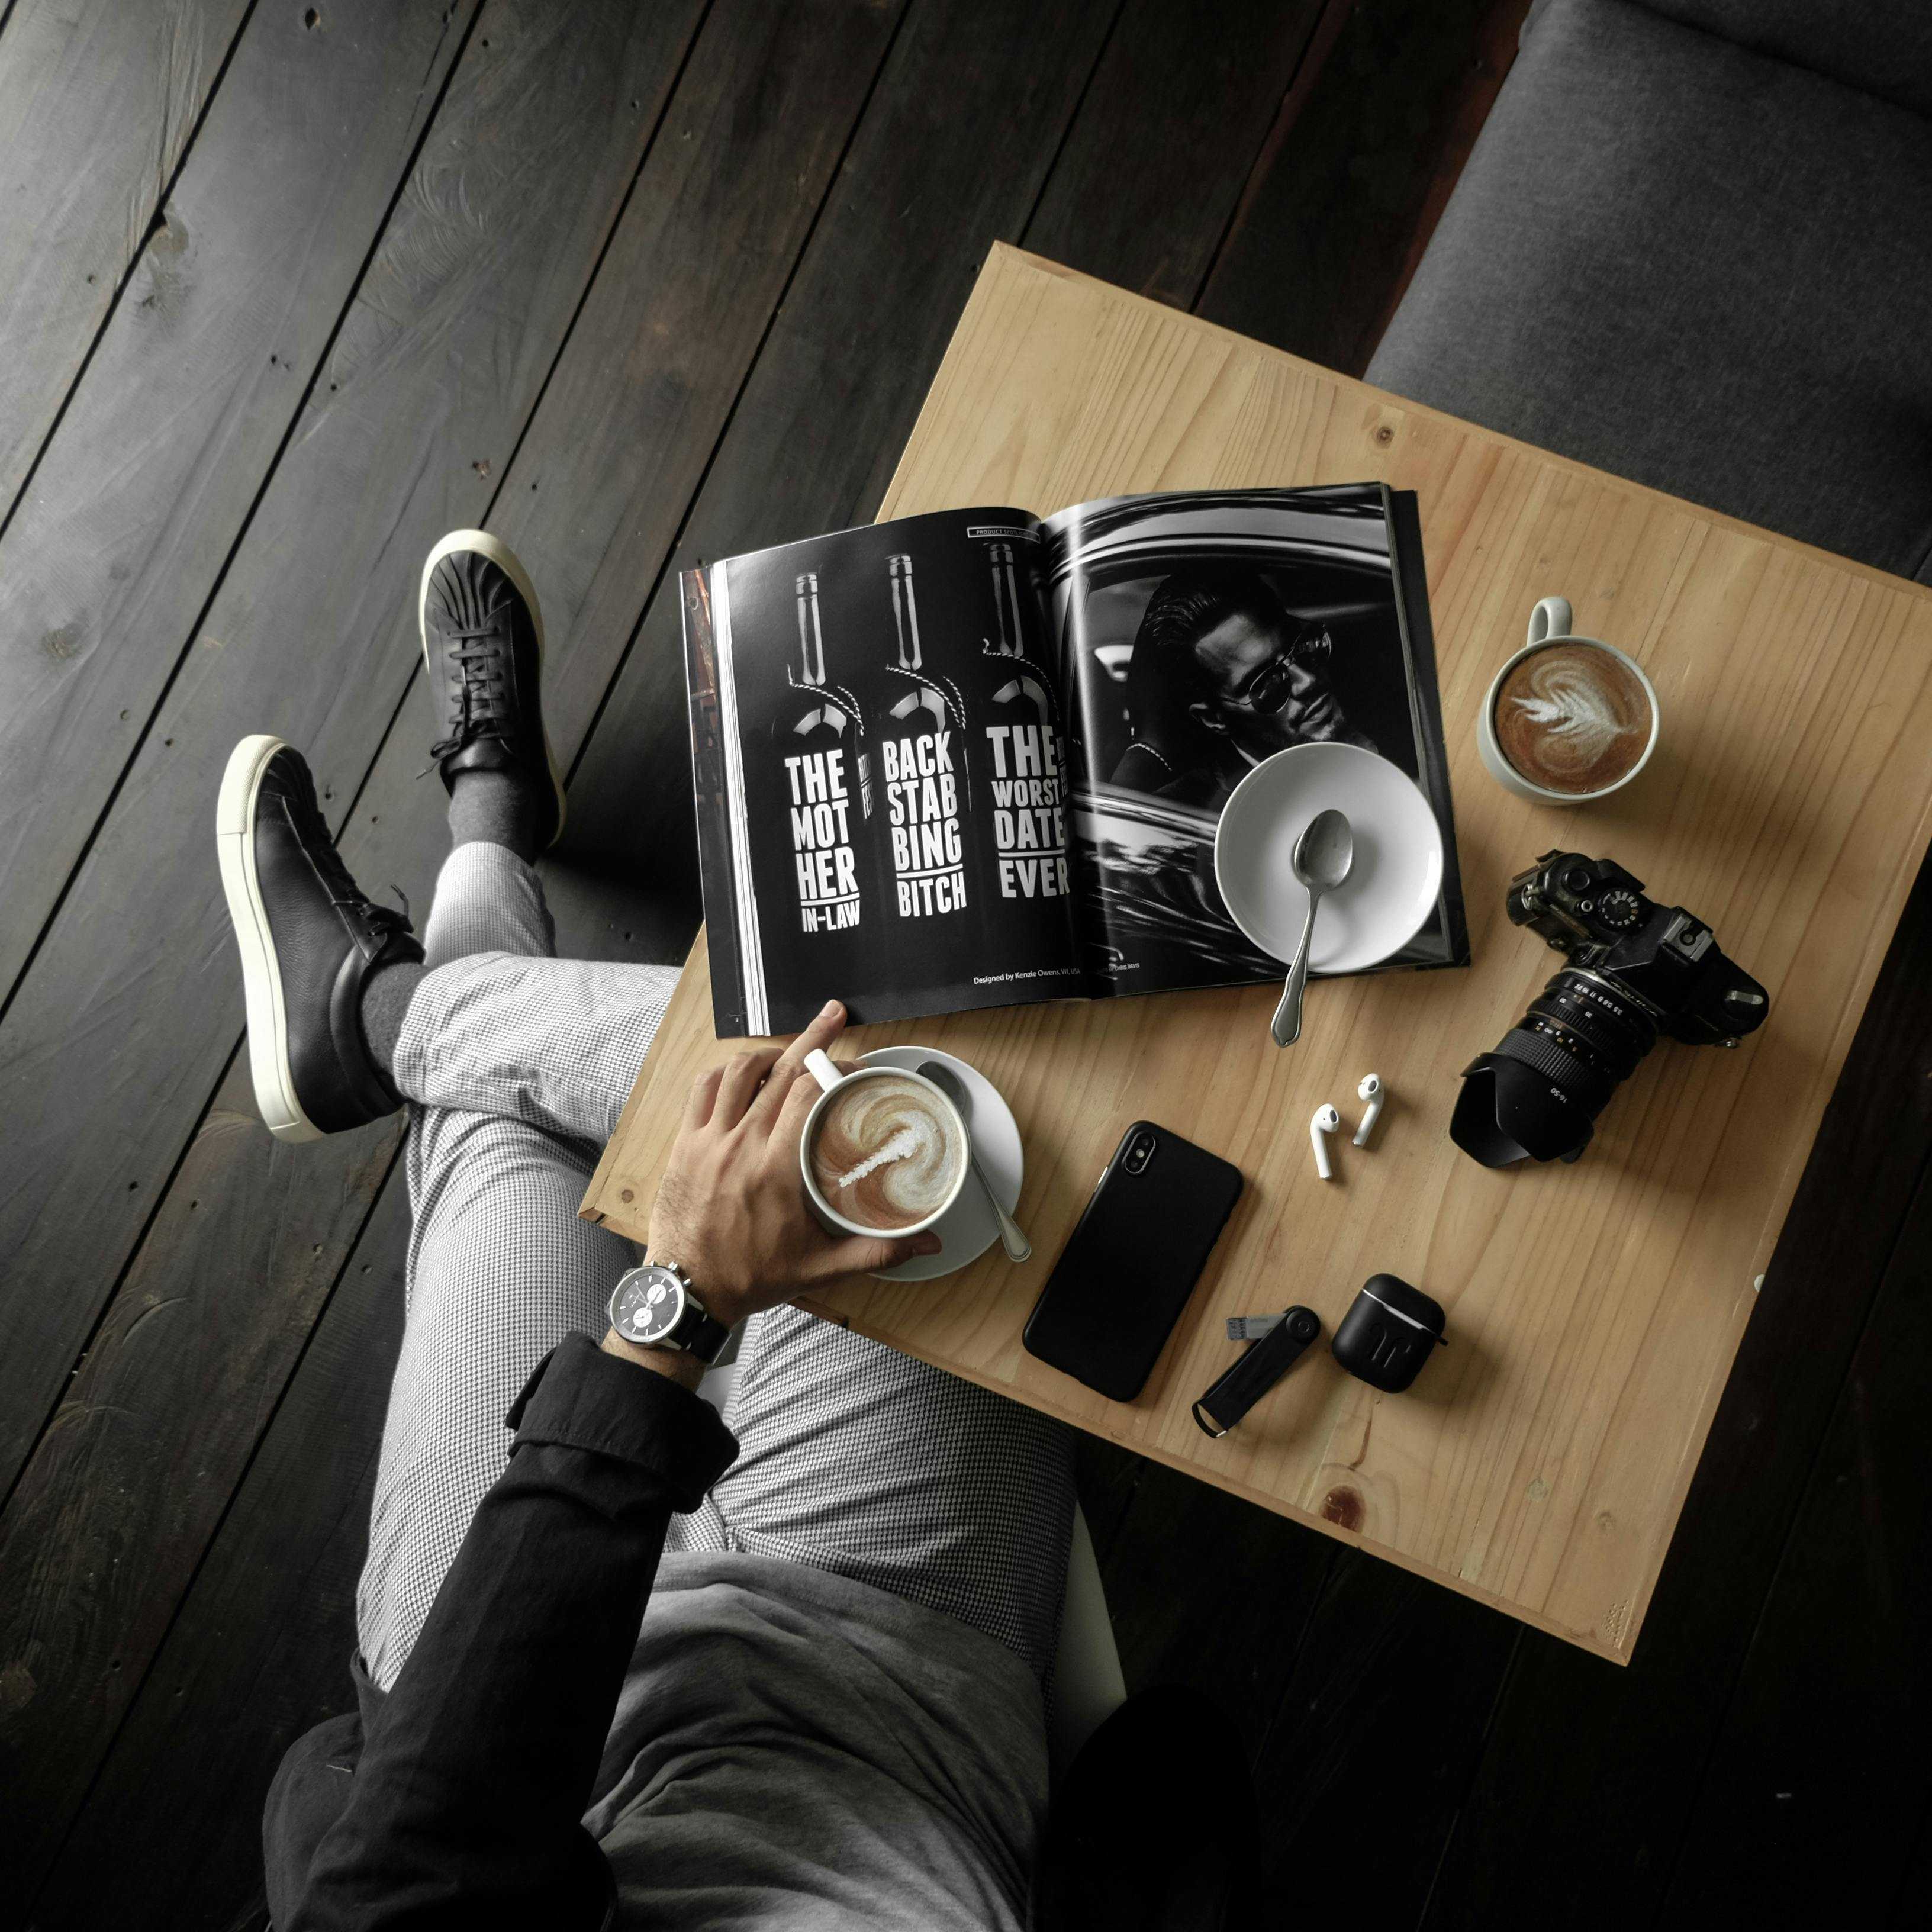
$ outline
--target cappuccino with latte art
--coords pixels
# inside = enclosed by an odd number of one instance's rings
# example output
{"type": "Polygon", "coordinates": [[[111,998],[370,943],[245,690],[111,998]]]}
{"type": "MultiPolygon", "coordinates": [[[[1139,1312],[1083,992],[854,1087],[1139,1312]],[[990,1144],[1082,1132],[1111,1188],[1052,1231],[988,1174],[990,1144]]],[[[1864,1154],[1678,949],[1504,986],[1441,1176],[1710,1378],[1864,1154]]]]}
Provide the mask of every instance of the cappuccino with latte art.
{"type": "Polygon", "coordinates": [[[1551,596],[1539,601],[1530,619],[1527,643],[1500,668],[1489,688],[1478,721],[1478,748],[1484,766],[1506,789],[1547,803],[1574,806],[1604,797],[1630,782],[1646,765],[1658,740],[1659,721],[1657,694],[1636,662],[1610,644],[1572,632],[1573,609],[1566,598],[1551,596]]]}
{"type": "Polygon", "coordinates": [[[1504,678],[1495,699],[1494,729],[1503,754],[1521,776],[1548,790],[1586,795],[1607,790],[1630,774],[1642,758],[1652,739],[1652,715],[1649,697],[1642,682],[1623,661],[1592,643],[1568,641],[1552,644],[1520,660],[1504,678]]]}
{"type": "Polygon", "coordinates": [[[966,1131],[952,1105],[927,1082],[913,1076],[884,1070],[850,1076],[829,1092],[820,1105],[810,1130],[806,1157],[811,1180],[824,1202],[843,1220],[872,1232],[893,1234],[926,1225],[949,1207],[960,1190],[968,1161],[966,1131]]]}

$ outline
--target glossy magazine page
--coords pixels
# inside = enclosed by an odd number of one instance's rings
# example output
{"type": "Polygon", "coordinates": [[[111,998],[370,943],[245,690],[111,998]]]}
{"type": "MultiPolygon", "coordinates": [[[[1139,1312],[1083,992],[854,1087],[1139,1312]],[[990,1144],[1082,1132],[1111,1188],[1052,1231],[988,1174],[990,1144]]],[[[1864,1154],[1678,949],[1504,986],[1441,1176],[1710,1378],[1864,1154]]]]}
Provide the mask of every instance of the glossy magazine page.
{"type": "Polygon", "coordinates": [[[1215,883],[1213,844],[1222,807],[1245,775],[1270,754],[1300,744],[1340,741],[1377,752],[1417,782],[1438,819],[1446,850],[1443,890],[1431,920],[1387,968],[1466,963],[1468,952],[1414,500],[1372,484],[1330,488],[1169,493],[1096,502],[1060,512],[1042,525],[1052,623],[1069,700],[1072,813],[1078,907],[1096,994],[1124,994],[1280,980],[1282,966],[1247,940],[1229,916],[1215,883]]]}
{"type": "Polygon", "coordinates": [[[682,586],[694,781],[717,1032],[722,1036],[794,1032],[830,997],[842,999],[858,1023],[1078,994],[1088,990],[1074,919],[1063,786],[1064,732],[1058,683],[1045,649],[1039,526],[1027,512],[998,508],[938,513],[811,539],[687,572],[682,586]]]}

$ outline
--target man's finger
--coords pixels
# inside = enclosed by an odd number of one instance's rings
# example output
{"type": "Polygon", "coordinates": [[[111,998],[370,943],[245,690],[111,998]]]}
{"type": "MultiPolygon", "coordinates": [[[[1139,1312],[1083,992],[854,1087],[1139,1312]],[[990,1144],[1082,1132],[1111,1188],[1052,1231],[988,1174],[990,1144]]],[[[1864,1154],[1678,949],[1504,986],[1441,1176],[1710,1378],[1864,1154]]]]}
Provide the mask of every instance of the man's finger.
{"type": "Polygon", "coordinates": [[[699,1074],[693,1083],[688,1096],[684,1117],[684,1124],[688,1129],[701,1129],[711,1118],[723,1069],[716,1066],[699,1074]]]}
{"type": "Polygon", "coordinates": [[[724,1068],[711,1116],[712,1124],[727,1130],[740,1123],[764,1078],[781,1055],[776,1047],[742,1052],[733,1056],[724,1068]]]}
{"type": "Polygon", "coordinates": [[[814,1270],[820,1286],[858,1274],[874,1273],[920,1256],[938,1253],[941,1245],[937,1234],[929,1231],[914,1236],[892,1239],[874,1236],[852,1236],[836,1242],[822,1252],[814,1270]]]}
{"type": "Polygon", "coordinates": [[[776,1148],[782,1143],[795,1145],[802,1133],[806,1120],[823,1090],[816,1079],[808,1072],[801,1072],[782,1096],[778,1114],[771,1128],[771,1144],[776,1148]]]}
{"type": "Polygon", "coordinates": [[[804,1070],[806,1056],[815,1049],[829,1049],[843,1028],[845,1015],[842,1003],[830,1000],[782,1052],[761,1090],[747,1111],[746,1118],[752,1128],[772,1131],[788,1097],[804,1070]]]}
{"type": "MultiPolygon", "coordinates": [[[[767,1148],[782,1150],[788,1145],[795,1146],[803,1132],[806,1118],[824,1090],[808,1072],[795,1078],[783,1098],[777,1118],[772,1124],[767,1148]]],[[[857,1063],[833,1062],[841,1075],[857,1071],[857,1063]]]]}

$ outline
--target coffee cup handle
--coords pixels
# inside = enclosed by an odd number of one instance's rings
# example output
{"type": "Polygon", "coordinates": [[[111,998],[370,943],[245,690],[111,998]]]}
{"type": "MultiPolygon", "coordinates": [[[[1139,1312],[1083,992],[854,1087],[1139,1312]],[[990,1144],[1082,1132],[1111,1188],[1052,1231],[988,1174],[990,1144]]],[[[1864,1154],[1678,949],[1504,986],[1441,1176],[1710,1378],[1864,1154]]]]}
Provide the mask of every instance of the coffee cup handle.
{"type": "Polygon", "coordinates": [[[1551,637],[1565,637],[1572,634],[1573,613],[1570,602],[1560,596],[1547,596],[1539,601],[1532,613],[1528,626],[1527,645],[1532,647],[1541,644],[1551,637]]]}
{"type": "Polygon", "coordinates": [[[824,1090],[830,1092],[845,1078],[824,1049],[814,1049],[806,1055],[804,1064],[806,1068],[813,1076],[824,1090]]]}

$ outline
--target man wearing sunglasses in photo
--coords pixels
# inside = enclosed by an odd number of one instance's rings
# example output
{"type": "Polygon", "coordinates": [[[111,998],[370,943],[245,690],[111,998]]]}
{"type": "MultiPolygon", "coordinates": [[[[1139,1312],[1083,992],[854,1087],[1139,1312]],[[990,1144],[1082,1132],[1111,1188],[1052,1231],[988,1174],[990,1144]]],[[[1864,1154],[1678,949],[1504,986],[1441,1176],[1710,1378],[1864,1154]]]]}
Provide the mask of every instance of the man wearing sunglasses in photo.
{"type": "Polygon", "coordinates": [[[1334,646],[1325,626],[1294,616],[1260,574],[1238,566],[1206,566],[1170,574],[1156,590],[1141,620],[1128,669],[1126,698],[1133,740],[1112,775],[1113,784],[1199,808],[1218,809],[1250,769],[1274,752],[1300,742],[1341,741],[1375,750],[1373,742],[1350,725],[1325,674],[1334,646]]]}

